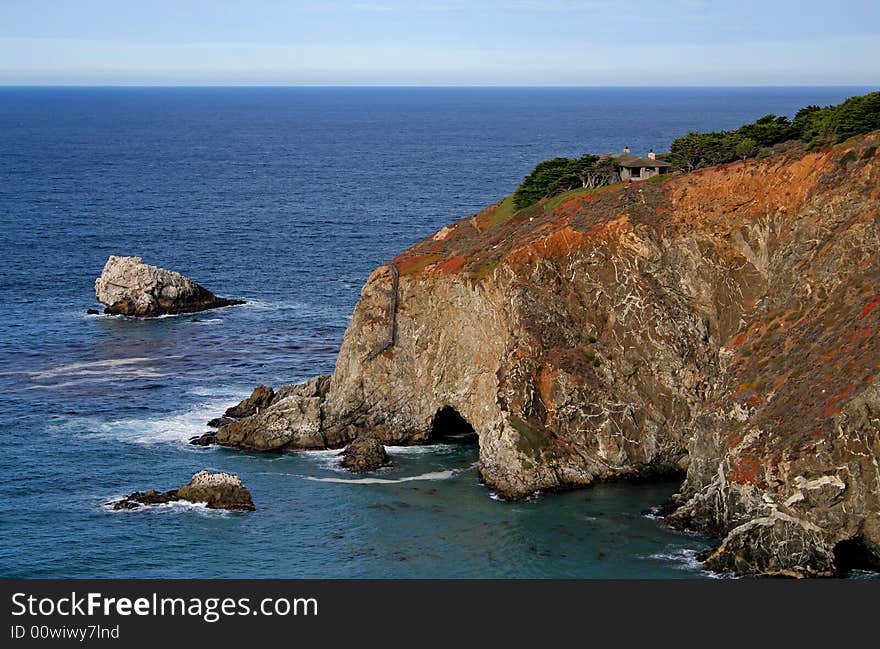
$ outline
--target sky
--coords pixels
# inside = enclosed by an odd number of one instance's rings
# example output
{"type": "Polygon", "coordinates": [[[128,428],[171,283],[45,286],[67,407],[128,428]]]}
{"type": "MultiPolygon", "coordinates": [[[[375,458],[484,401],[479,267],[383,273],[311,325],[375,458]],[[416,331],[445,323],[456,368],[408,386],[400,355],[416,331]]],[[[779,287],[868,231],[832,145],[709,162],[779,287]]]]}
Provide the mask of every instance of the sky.
{"type": "Polygon", "coordinates": [[[521,85],[626,86],[735,85],[876,85],[880,79],[880,0],[815,1],[733,0],[372,0],[300,2],[291,0],[0,0],[0,85],[521,85]]]}

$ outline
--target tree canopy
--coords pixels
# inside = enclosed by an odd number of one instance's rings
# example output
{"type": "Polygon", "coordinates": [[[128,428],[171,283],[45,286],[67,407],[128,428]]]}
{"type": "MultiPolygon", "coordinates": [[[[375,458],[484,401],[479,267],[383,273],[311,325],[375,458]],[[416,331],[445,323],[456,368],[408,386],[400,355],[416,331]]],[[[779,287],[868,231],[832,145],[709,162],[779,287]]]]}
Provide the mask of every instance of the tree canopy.
{"type": "Polygon", "coordinates": [[[704,133],[690,133],[674,141],[671,146],[669,160],[684,171],[757,156],[762,148],[767,148],[786,141],[800,140],[812,147],[840,142],[853,136],[880,129],[880,91],[862,96],[852,97],[837,105],[822,108],[814,105],[805,107],[798,111],[793,120],[784,116],[768,115],[735,130],[704,133]]]}
{"type": "Polygon", "coordinates": [[[603,158],[593,154],[586,154],[576,159],[559,157],[539,163],[520,185],[515,192],[513,197],[515,209],[522,209],[531,205],[546,197],[578,187],[593,188],[614,182],[617,178],[615,173],[613,160],[607,157],[603,158]]]}

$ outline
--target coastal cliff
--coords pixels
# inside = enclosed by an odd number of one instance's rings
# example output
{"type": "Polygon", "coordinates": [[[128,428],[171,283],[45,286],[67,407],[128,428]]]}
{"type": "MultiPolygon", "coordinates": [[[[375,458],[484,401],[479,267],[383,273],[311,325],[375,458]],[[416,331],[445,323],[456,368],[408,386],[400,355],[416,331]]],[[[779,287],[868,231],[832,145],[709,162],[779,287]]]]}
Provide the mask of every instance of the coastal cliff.
{"type": "Polygon", "coordinates": [[[667,513],[670,524],[705,531],[723,540],[707,560],[708,568],[745,574],[804,576],[834,575],[853,567],[880,567],[880,402],[878,330],[880,323],[880,134],[875,133],[811,152],[798,143],[778,147],[773,156],[717,166],[655,181],[572,191],[515,212],[510,198],[442,229],[372,273],[356,307],[332,376],[279,390],[268,406],[217,431],[219,444],[260,450],[340,447],[367,431],[387,444],[416,444],[471,427],[479,439],[480,474],[487,485],[505,499],[611,479],[687,473],[667,513]]]}

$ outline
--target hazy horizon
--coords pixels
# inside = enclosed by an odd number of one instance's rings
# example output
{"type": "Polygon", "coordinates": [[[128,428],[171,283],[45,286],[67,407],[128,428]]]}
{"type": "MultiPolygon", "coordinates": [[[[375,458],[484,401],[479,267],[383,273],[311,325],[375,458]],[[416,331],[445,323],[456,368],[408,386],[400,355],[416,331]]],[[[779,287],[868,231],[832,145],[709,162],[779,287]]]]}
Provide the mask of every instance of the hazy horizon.
{"type": "Polygon", "coordinates": [[[770,2],[743,0],[735,5],[720,5],[701,0],[630,1],[623,3],[606,0],[330,0],[320,3],[255,0],[246,3],[227,0],[156,0],[148,5],[98,0],[6,0],[0,7],[0,86],[177,86],[660,87],[763,87],[870,86],[880,81],[880,57],[864,55],[880,47],[880,2],[855,0],[832,14],[826,1],[770,2]]]}

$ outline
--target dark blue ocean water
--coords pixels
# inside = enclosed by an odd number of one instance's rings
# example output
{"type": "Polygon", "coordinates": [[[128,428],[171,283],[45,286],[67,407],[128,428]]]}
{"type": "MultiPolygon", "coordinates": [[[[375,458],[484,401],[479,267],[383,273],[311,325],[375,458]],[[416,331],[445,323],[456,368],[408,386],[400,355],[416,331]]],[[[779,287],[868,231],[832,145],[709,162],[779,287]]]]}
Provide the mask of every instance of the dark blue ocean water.
{"type": "Polygon", "coordinates": [[[364,481],[338,471],[330,452],[267,456],[186,445],[187,437],[206,430],[204,423],[262,382],[277,386],[332,370],[337,349],[362,284],[371,269],[451,220],[467,215],[509,193],[536,162],[552,156],[618,150],[662,150],[685,131],[735,127],[769,112],[791,114],[802,105],[835,103],[865,89],[244,89],[0,89],[0,463],[0,577],[699,577],[692,555],[710,541],[669,531],[642,513],[674,492],[675,483],[607,485],[515,503],[495,501],[477,479],[475,448],[456,444],[391,450],[396,467],[364,481]],[[248,305],[199,314],[146,321],[83,315],[94,303],[93,282],[110,254],[141,255],[146,261],[183,272],[223,296],[245,298],[248,305]],[[137,489],[178,487],[201,467],[241,474],[259,509],[253,514],[228,514],[188,506],[113,513],[101,507],[108,499],[137,489]]]}

